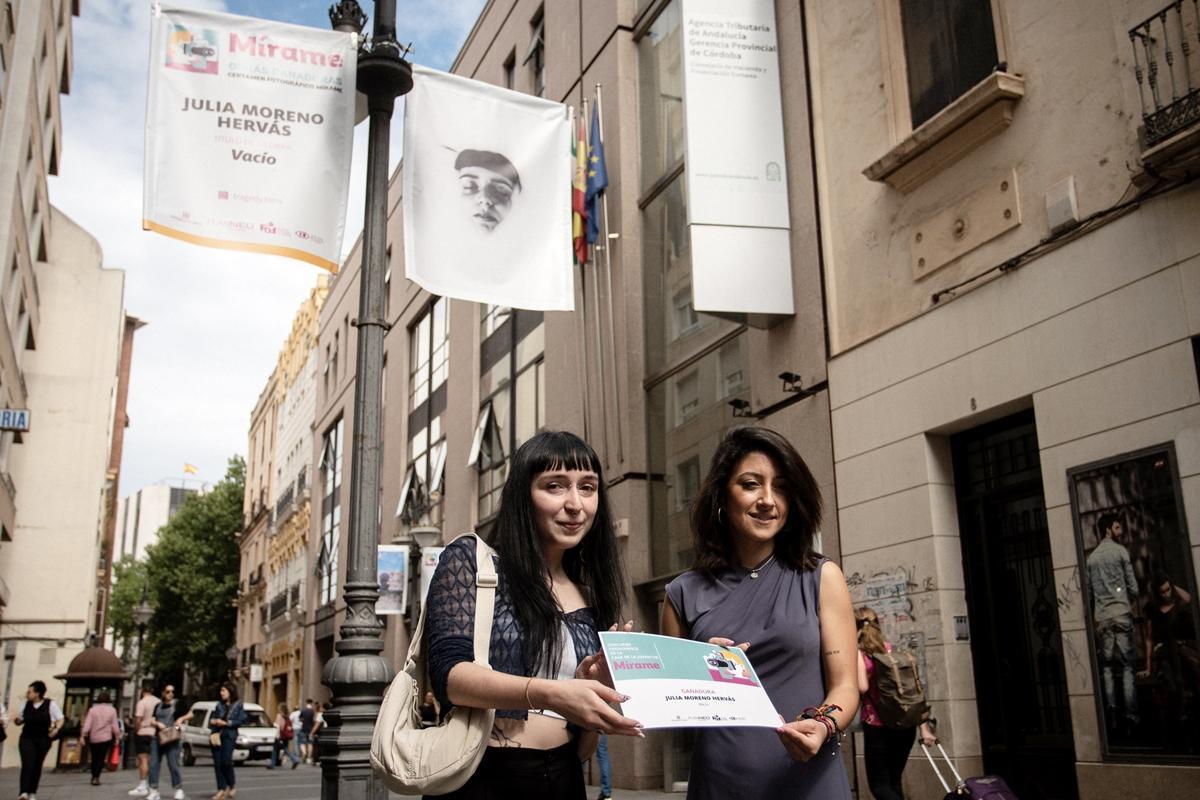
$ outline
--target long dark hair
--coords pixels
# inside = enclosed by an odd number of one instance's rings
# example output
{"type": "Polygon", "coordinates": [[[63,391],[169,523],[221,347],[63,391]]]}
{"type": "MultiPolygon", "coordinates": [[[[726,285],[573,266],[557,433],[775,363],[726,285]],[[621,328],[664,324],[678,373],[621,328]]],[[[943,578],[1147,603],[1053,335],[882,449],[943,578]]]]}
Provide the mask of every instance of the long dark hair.
{"type": "Polygon", "coordinates": [[[692,504],[690,514],[694,541],[695,569],[710,574],[733,565],[735,561],[731,532],[725,510],[727,490],[735,468],[742,458],[752,453],[762,453],[769,457],[786,482],[785,490],[788,506],[785,524],[775,538],[775,557],[781,562],[795,569],[814,570],[822,556],[812,548],[822,517],[822,500],[819,488],[804,460],[786,438],[771,429],[746,426],[729,430],[712,457],[709,470],[692,504]]]}
{"type": "Polygon", "coordinates": [[[597,474],[599,490],[597,509],[593,524],[581,544],[564,553],[563,566],[568,577],[579,587],[595,612],[598,629],[604,630],[618,621],[624,590],[624,576],[612,526],[600,460],[592,447],[573,433],[548,431],[536,434],[520,446],[515,453],[501,495],[501,504],[489,541],[500,555],[500,568],[523,638],[522,646],[525,664],[532,675],[557,662],[562,652],[560,613],[547,579],[548,569],[541,546],[532,498],[532,484],[538,474],[553,470],[589,470],[597,474]]]}

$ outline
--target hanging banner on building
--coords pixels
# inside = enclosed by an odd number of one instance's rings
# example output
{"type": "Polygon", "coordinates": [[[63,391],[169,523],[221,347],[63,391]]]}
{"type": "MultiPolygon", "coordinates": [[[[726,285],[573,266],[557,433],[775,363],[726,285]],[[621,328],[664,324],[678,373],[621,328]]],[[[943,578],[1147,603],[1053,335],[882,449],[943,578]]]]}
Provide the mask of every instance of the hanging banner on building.
{"type": "Polygon", "coordinates": [[[143,228],[195,244],[291,257],[336,272],[340,260],[351,158],[355,93],[356,39],[354,35],[220,13],[163,7],[153,18],[145,140],[143,228]]]}
{"type": "Polygon", "coordinates": [[[414,68],[414,89],[406,96],[403,183],[405,267],[407,277],[432,293],[470,301],[537,310],[573,310],[570,122],[565,105],[419,66],[414,68]]]}
{"type": "Polygon", "coordinates": [[[787,179],[774,0],[683,0],[681,4],[688,221],[691,228],[694,309],[711,313],[784,315],[793,313],[787,179]]]}
{"type": "Polygon", "coordinates": [[[409,547],[405,545],[378,545],[378,582],[380,595],[376,605],[376,615],[394,615],[406,613],[408,596],[409,556],[409,547]]]}

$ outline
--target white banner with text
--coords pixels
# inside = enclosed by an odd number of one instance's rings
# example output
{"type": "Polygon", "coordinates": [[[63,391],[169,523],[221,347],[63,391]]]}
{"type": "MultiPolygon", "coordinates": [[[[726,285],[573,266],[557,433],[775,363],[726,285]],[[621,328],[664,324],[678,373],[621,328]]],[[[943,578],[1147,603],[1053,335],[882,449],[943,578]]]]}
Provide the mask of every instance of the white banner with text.
{"type": "Polygon", "coordinates": [[[787,315],[794,311],[788,231],[790,226],[777,36],[774,0],[681,0],[688,221],[691,231],[694,309],[720,315],[756,314],[787,315]]]}
{"type": "Polygon", "coordinates": [[[221,13],[164,7],[153,17],[145,139],[143,228],[195,244],[295,258],[337,272],[343,238],[352,147],[355,97],[356,39],[353,35],[221,13]]]}

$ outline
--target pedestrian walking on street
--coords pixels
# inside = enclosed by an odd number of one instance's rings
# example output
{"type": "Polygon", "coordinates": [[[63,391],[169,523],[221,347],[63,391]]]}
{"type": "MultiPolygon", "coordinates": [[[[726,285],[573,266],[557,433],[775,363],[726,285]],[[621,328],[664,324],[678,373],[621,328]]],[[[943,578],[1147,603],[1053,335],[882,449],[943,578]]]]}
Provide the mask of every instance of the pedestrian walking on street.
{"type": "Polygon", "coordinates": [[[489,669],[473,663],[477,542],[467,536],[446,547],[434,574],[428,597],[427,628],[431,683],[444,715],[455,705],[496,709],[496,719],[480,766],[463,787],[444,796],[458,800],[475,800],[503,796],[569,800],[584,800],[586,794],[580,762],[591,757],[600,732],[633,736],[641,735],[640,725],[610,707],[622,697],[602,682],[585,678],[598,663],[598,627],[608,628],[618,622],[623,579],[599,457],[585,441],[568,432],[541,432],[530,438],[514,454],[490,542],[498,557],[489,669]]]}
{"type": "Polygon", "coordinates": [[[219,692],[219,700],[212,713],[209,725],[212,732],[210,740],[218,791],[212,796],[212,800],[232,800],[236,795],[236,782],[233,755],[239,728],[246,720],[246,713],[233,683],[227,682],[221,685],[219,692]]]}
{"type": "Polygon", "coordinates": [[[312,739],[312,764],[320,764],[320,733],[325,727],[325,703],[318,703],[313,706],[312,723],[312,733],[310,735],[312,739]]]}
{"type": "Polygon", "coordinates": [[[310,735],[311,745],[311,757],[312,763],[317,764],[320,760],[320,734],[324,726],[324,714],[325,706],[323,703],[317,702],[314,707],[313,723],[310,735]]]}
{"type": "Polygon", "coordinates": [[[893,651],[893,645],[885,640],[875,610],[864,606],[856,610],[860,656],[858,670],[862,704],[861,717],[863,724],[865,770],[870,791],[875,800],[904,800],[901,778],[918,731],[923,745],[934,746],[938,742],[928,722],[922,722],[915,728],[896,729],[885,726],[875,707],[878,693],[874,663],[870,655],[893,651]]]}
{"type": "Polygon", "coordinates": [[[0,702],[0,756],[3,752],[3,744],[8,737],[8,725],[9,721],[7,708],[3,702],[0,702]]]}
{"type": "Polygon", "coordinates": [[[180,765],[180,752],[183,726],[192,719],[192,712],[177,698],[174,684],[163,685],[161,701],[154,710],[153,715],[156,732],[151,743],[149,781],[150,792],[146,800],[161,800],[159,785],[162,757],[166,757],[174,791],[174,800],[183,800],[185,796],[180,765]]]}
{"type": "Polygon", "coordinates": [[[612,795],[611,774],[611,763],[608,748],[607,735],[601,733],[596,752],[596,757],[599,773],[600,789],[596,800],[611,800],[612,795]]]}
{"type": "Polygon", "coordinates": [[[40,680],[34,680],[27,689],[27,700],[21,712],[14,720],[15,724],[23,727],[19,742],[21,764],[19,800],[36,800],[36,793],[40,782],[43,763],[53,740],[58,734],[64,722],[63,712],[55,701],[45,699],[46,685],[40,680]]]}
{"type": "Polygon", "coordinates": [[[300,744],[301,710],[297,707],[290,712],[289,717],[293,732],[293,738],[289,745],[289,751],[295,760],[303,761],[300,744]]]}
{"type": "Polygon", "coordinates": [[[777,710],[792,720],[776,730],[737,727],[708,728],[698,731],[691,763],[687,800],[722,800],[729,797],[783,798],[787,797],[850,798],[850,790],[837,739],[854,718],[858,705],[854,619],[850,595],[841,569],[813,549],[823,510],[817,483],[796,449],[781,435],[765,428],[743,427],[728,431],[712,458],[709,471],[691,507],[695,566],[666,585],[661,632],[725,647],[740,643],[753,659],[754,669],[777,710]]]}
{"type": "Polygon", "coordinates": [[[276,739],[273,745],[272,756],[268,769],[273,769],[280,764],[280,752],[284,753],[291,759],[293,770],[298,766],[300,759],[292,751],[290,746],[294,736],[294,728],[289,716],[288,707],[284,704],[280,704],[274,722],[277,733],[276,739]]]}
{"type": "Polygon", "coordinates": [[[314,702],[309,697],[305,702],[305,708],[299,712],[300,724],[297,739],[299,746],[301,759],[307,764],[313,763],[312,754],[312,741],[311,737],[315,717],[314,702]]]}
{"type": "Polygon", "coordinates": [[[141,696],[136,705],[134,715],[134,746],[137,759],[139,784],[127,793],[132,797],[147,797],[150,793],[149,784],[150,754],[157,730],[154,720],[154,711],[161,701],[154,693],[150,684],[144,683],[141,690],[141,696]]]}
{"type": "Polygon", "coordinates": [[[85,717],[80,737],[88,743],[92,786],[100,786],[100,776],[107,763],[109,752],[115,740],[119,739],[121,730],[117,712],[111,701],[111,696],[107,690],[100,690],[95,703],[89,709],[85,717]]]}

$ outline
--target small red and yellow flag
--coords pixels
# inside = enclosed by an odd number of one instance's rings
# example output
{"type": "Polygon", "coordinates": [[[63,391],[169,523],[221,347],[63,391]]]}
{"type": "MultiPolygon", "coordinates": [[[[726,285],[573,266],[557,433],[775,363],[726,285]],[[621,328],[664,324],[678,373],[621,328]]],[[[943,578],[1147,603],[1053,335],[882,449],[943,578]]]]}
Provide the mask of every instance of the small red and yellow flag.
{"type": "Polygon", "coordinates": [[[581,117],[578,124],[577,135],[572,147],[575,163],[575,169],[572,190],[572,223],[574,252],[577,263],[581,265],[586,263],[588,245],[586,235],[586,204],[585,200],[587,181],[587,149],[584,125],[581,117]]]}

